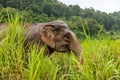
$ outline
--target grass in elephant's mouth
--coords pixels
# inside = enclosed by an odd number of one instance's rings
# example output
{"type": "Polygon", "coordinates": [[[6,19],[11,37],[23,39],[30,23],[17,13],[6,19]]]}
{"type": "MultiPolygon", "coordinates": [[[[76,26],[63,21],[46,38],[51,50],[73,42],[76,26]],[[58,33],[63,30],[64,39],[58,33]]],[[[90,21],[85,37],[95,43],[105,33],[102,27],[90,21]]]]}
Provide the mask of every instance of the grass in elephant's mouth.
{"type": "MultiPolygon", "coordinates": [[[[16,22],[13,24],[17,26],[11,27],[10,31],[7,31],[7,36],[0,42],[3,44],[0,44],[0,80],[120,80],[120,48],[119,41],[115,41],[110,39],[110,38],[97,39],[91,40],[93,39],[88,39],[84,40],[81,42],[82,46],[82,56],[84,60],[82,65],[80,64],[77,65],[77,69],[76,67],[76,63],[78,63],[78,62],[74,55],[72,53],[69,57],[67,54],[61,53],[56,52],[49,57],[43,57],[43,54],[44,48],[39,52],[37,51],[36,46],[26,53],[24,53],[23,44],[22,40],[24,39],[21,33],[21,29],[17,29],[19,28],[16,22]],[[23,65],[26,63],[25,59],[26,57],[28,58],[27,67],[23,65]],[[19,33],[16,33],[16,29],[17,31],[19,33]],[[23,55],[25,55],[26,56],[24,58],[23,55]],[[26,54],[27,54],[29,55],[27,57],[26,54]]],[[[9,25],[13,25],[12,23],[9,25]]]]}

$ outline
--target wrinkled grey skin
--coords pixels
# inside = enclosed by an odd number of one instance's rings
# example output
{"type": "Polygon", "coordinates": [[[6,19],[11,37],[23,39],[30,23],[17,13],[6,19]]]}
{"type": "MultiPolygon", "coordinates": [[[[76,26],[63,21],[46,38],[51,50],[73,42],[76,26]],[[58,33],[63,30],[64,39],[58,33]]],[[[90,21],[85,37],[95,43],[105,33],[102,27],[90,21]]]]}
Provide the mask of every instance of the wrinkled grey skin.
{"type": "MultiPolygon", "coordinates": [[[[70,53],[72,50],[78,58],[80,60],[81,60],[80,55],[81,51],[81,47],[78,40],[77,39],[74,33],[68,28],[67,24],[60,20],[56,20],[56,21],[44,23],[32,24],[26,27],[24,32],[24,36],[26,36],[24,43],[24,47],[25,46],[29,43],[30,43],[34,42],[40,45],[44,45],[44,44],[46,45],[45,52],[44,54],[49,56],[51,54],[55,51],[59,52],[63,52],[70,53]]],[[[0,26],[1,28],[0,29],[3,27],[1,26],[0,26]]]]}

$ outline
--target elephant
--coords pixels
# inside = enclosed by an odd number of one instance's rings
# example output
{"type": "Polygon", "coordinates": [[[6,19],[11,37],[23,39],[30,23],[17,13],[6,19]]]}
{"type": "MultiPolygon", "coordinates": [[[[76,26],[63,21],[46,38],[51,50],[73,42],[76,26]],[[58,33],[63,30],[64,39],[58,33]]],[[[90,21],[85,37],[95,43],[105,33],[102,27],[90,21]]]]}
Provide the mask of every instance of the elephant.
{"type": "Polygon", "coordinates": [[[54,21],[43,23],[41,23],[31,24],[26,27],[25,26],[25,31],[23,32],[25,37],[24,44],[24,46],[27,46],[29,42],[30,43],[37,43],[39,45],[46,45],[45,48],[44,55],[49,56],[55,51],[60,52],[71,53],[71,51],[76,55],[79,61],[81,61],[81,55],[80,55],[82,50],[81,46],[74,32],[72,32],[68,26],[64,21],[60,20],[56,20],[54,21]]]}

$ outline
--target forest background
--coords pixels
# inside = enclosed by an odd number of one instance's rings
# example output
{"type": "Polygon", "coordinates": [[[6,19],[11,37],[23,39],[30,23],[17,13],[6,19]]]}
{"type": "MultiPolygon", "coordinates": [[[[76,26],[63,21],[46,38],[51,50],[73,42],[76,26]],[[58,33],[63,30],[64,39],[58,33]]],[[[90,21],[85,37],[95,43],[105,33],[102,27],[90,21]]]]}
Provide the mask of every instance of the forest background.
{"type": "Polygon", "coordinates": [[[117,39],[119,38],[120,28],[120,11],[112,13],[107,14],[109,13],[102,12],[91,7],[92,8],[87,8],[83,9],[79,7],[81,6],[75,5],[67,5],[63,3],[58,1],[59,0],[0,0],[0,22],[2,23],[6,21],[8,17],[8,14],[15,15],[16,15],[16,13],[20,15],[20,21],[36,23],[41,22],[46,22],[60,19],[61,20],[65,21],[68,25],[75,33],[79,38],[83,39],[85,38],[84,31],[82,25],[84,25],[84,29],[86,29],[86,33],[91,37],[98,37],[98,33],[99,34],[102,36],[111,36],[112,39],[117,39]]]}

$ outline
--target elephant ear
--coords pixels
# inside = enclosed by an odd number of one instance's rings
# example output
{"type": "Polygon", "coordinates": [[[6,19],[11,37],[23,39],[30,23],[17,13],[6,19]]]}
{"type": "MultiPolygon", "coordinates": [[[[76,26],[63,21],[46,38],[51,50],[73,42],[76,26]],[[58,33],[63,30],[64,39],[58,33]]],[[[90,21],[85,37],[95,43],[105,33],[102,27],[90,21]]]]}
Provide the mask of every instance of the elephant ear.
{"type": "Polygon", "coordinates": [[[55,38],[54,40],[55,37],[54,30],[53,26],[50,25],[46,25],[41,29],[40,34],[41,40],[46,44],[52,48],[55,48],[55,38]]]}

